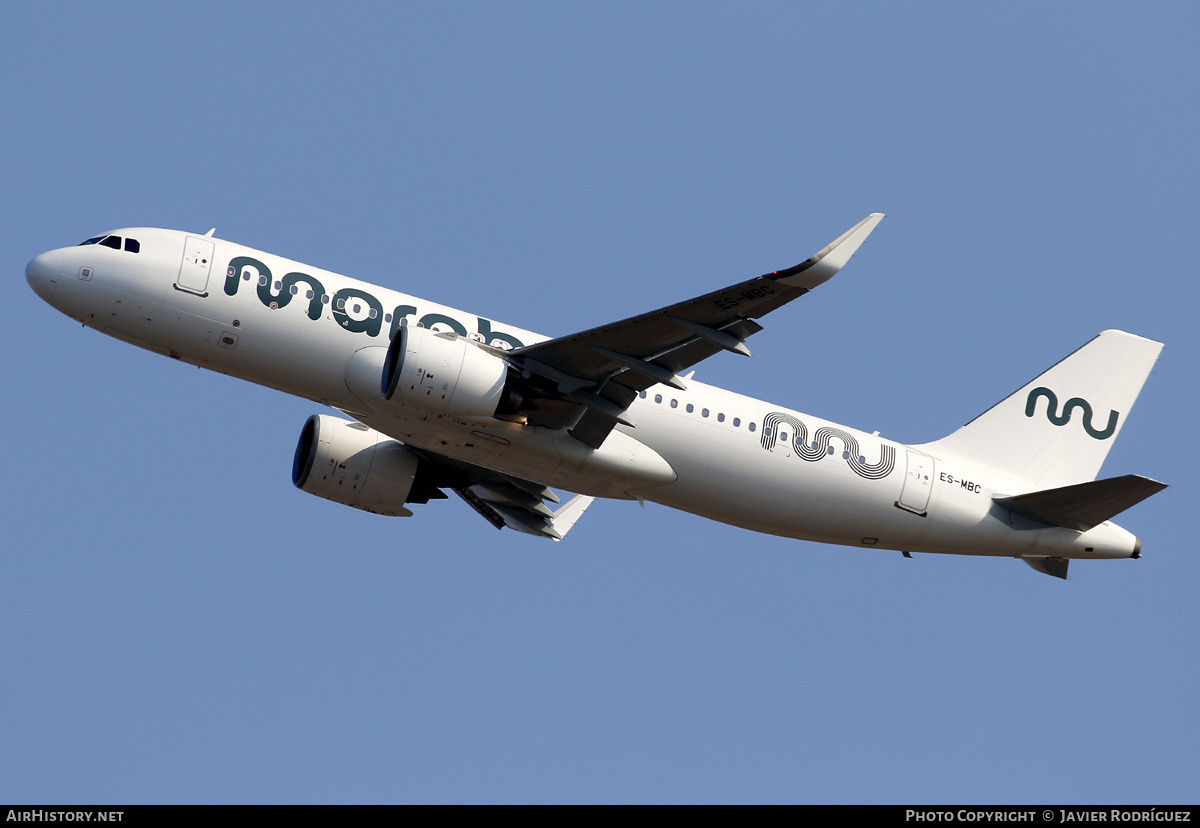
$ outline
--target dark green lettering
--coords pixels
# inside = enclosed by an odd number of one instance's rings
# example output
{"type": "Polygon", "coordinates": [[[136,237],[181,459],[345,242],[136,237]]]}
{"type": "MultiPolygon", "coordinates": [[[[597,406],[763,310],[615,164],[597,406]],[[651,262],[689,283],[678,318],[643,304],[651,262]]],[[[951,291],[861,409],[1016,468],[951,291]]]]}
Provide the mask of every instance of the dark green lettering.
{"type": "Polygon", "coordinates": [[[478,332],[483,338],[483,342],[488,345],[492,345],[495,340],[499,340],[509,345],[514,349],[523,347],[523,343],[512,335],[498,332],[492,330],[490,321],[486,319],[477,317],[478,332]]]}
{"type": "Polygon", "coordinates": [[[247,266],[251,266],[257,270],[258,275],[266,277],[269,285],[272,277],[270,269],[259,260],[246,256],[240,256],[232,259],[228,265],[224,288],[224,292],[231,296],[236,295],[240,281],[243,275],[243,269],[247,266]]]}
{"type": "Polygon", "coordinates": [[[427,328],[431,328],[435,325],[440,323],[449,327],[462,337],[467,335],[466,328],[458,321],[448,316],[442,314],[430,313],[422,317],[417,323],[427,328]]]}
{"type": "Polygon", "coordinates": [[[307,285],[314,295],[308,301],[308,308],[307,315],[314,321],[320,319],[322,314],[322,304],[321,299],[324,289],[320,282],[313,277],[299,272],[290,272],[279,280],[280,284],[278,292],[274,292],[274,286],[269,276],[265,285],[260,284],[257,290],[259,299],[266,306],[270,308],[273,302],[277,308],[287,307],[292,298],[291,288],[301,283],[307,285]]]}
{"type": "Polygon", "coordinates": [[[389,334],[389,340],[394,337],[401,324],[402,318],[416,313],[416,307],[411,305],[399,305],[393,310],[391,326],[389,334]]]}
{"type": "Polygon", "coordinates": [[[379,334],[382,322],[382,307],[377,299],[364,291],[353,288],[345,288],[340,290],[333,296],[332,311],[335,318],[344,329],[351,332],[361,332],[366,333],[370,336],[375,336],[379,334]],[[344,306],[356,299],[360,300],[376,313],[359,320],[351,319],[344,306]]]}

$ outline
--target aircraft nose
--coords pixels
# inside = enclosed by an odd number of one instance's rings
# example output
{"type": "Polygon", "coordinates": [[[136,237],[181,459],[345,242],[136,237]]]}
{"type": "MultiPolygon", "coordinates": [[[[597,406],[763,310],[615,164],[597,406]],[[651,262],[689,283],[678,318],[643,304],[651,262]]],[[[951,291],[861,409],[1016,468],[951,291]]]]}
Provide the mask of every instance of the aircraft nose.
{"type": "Polygon", "coordinates": [[[46,302],[50,303],[54,294],[58,281],[63,278],[62,267],[63,256],[61,251],[56,250],[40,254],[31,260],[27,265],[25,272],[27,281],[35,293],[46,302]]]}

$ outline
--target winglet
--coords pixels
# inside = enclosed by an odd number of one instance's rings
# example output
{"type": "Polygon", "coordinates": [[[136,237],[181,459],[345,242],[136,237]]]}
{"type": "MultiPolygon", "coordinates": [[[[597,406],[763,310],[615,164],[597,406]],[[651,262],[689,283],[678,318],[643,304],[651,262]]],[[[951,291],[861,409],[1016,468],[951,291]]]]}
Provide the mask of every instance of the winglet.
{"type": "Polygon", "coordinates": [[[594,501],[594,497],[581,495],[576,495],[559,509],[554,515],[552,522],[553,528],[559,536],[553,539],[557,541],[562,539],[574,525],[590,504],[594,501]]]}
{"type": "Polygon", "coordinates": [[[816,254],[804,262],[791,268],[765,275],[787,285],[811,289],[823,283],[839,272],[884,217],[883,213],[876,212],[869,215],[816,254]]]}
{"type": "Polygon", "coordinates": [[[528,534],[560,541],[574,525],[595,498],[578,494],[553,512],[542,502],[547,499],[557,501],[558,497],[544,487],[538,492],[529,491],[538,485],[500,474],[500,480],[477,483],[465,488],[454,488],[454,492],[475,509],[498,529],[506,527],[528,534]]]}

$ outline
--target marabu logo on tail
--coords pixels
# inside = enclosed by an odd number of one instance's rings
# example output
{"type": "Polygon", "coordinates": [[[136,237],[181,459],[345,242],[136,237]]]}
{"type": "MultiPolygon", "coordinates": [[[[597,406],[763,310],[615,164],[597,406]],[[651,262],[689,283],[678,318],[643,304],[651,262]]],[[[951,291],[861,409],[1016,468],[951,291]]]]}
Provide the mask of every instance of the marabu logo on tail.
{"type": "Polygon", "coordinates": [[[1044,395],[1048,401],[1046,413],[1048,419],[1054,426],[1064,426],[1070,421],[1072,412],[1076,407],[1083,410],[1082,426],[1089,436],[1098,440],[1106,440],[1114,434],[1120,413],[1111,409],[1106,428],[1102,430],[1095,429],[1091,422],[1093,415],[1092,407],[1088,401],[1079,397],[1072,397],[1064,404],[1061,415],[1056,413],[1058,404],[1057,397],[1053,391],[1045,387],[1038,387],[1029,392],[1025,412],[1027,418],[1035,415],[1037,399],[1044,395]]]}

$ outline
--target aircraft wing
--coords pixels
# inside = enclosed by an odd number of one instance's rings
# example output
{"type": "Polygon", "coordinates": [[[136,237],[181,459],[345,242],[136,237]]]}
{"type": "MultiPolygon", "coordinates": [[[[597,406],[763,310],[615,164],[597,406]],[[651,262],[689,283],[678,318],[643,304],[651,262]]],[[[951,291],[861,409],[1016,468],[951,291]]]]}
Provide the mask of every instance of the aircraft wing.
{"type": "Polygon", "coordinates": [[[593,500],[591,496],[577,495],[552,512],[541,499],[532,501],[523,496],[525,491],[507,484],[498,486],[488,485],[478,485],[453,491],[497,528],[507,527],[529,534],[541,537],[548,537],[556,541],[562,540],[593,500]]]}
{"type": "Polygon", "coordinates": [[[815,255],[800,264],[629,319],[507,352],[508,361],[521,371],[521,401],[512,416],[530,424],[569,429],[572,436],[597,449],[617,423],[637,427],[624,413],[640,391],[659,383],[682,389],[686,386],[677,373],[723,350],[749,356],[744,340],[763,328],[754,320],[806,293],[836,275],[884,216],[874,212],[815,255]]]}
{"type": "Polygon", "coordinates": [[[443,499],[448,496],[441,489],[450,489],[498,529],[507,527],[529,534],[561,541],[595,498],[589,496],[577,495],[556,509],[549,504],[559,504],[559,497],[544,485],[407,446],[420,460],[407,503],[425,503],[432,499],[443,499]]]}

